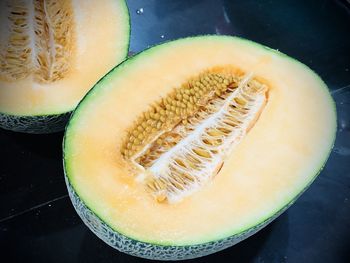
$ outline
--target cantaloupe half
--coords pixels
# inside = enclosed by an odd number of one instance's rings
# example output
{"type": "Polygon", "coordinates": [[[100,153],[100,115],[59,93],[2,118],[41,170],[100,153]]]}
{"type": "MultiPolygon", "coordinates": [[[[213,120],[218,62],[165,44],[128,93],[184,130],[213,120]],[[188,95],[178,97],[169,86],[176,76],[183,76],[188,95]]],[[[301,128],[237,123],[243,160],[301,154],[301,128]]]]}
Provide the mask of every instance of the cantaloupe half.
{"type": "Polygon", "coordinates": [[[113,67],[125,59],[128,49],[130,28],[128,10],[124,0],[103,0],[99,1],[85,0],[7,0],[0,2],[0,127],[16,131],[32,133],[46,133],[58,131],[63,129],[71,112],[86,93],[95,83],[113,67]]]}
{"type": "Polygon", "coordinates": [[[64,165],[69,193],[76,210],[91,230],[107,243],[118,250],[141,257],[164,260],[193,258],[209,254],[233,245],[256,232],[274,219],[290,206],[311,183],[324,165],[334,141],[336,128],[336,116],[334,103],[323,81],[305,65],[279,52],[250,41],[228,36],[200,36],[178,40],[153,47],[135,56],[114,69],[95,85],[75,111],[69,123],[64,140],[64,165]]]}

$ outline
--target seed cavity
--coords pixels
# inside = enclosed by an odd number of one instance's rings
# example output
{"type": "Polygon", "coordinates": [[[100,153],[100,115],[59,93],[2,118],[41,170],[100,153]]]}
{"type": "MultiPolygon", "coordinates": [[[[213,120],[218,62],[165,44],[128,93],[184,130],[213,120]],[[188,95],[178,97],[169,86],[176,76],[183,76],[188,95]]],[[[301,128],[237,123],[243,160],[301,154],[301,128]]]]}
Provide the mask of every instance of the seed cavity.
{"type": "Polygon", "coordinates": [[[32,76],[35,81],[41,83],[47,83],[56,81],[65,77],[70,71],[74,57],[74,50],[75,38],[73,12],[71,0],[63,0],[59,1],[47,0],[35,0],[31,1],[21,0],[8,0],[6,3],[7,13],[8,31],[7,43],[4,43],[3,48],[0,52],[0,79],[8,81],[13,81],[26,78],[32,76]]]}
{"type": "Polygon", "coordinates": [[[146,188],[158,202],[177,202],[196,191],[223,169],[225,159],[245,136],[248,131],[253,127],[260,115],[267,101],[267,86],[254,79],[251,73],[244,75],[233,70],[229,67],[217,67],[206,71],[187,81],[180,87],[175,89],[167,96],[156,102],[151,106],[149,111],[142,114],[129,131],[123,144],[121,152],[125,159],[134,167],[138,168],[139,177],[145,178],[143,182],[146,188]],[[160,116],[166,116],[162,120],[160,116]]]}

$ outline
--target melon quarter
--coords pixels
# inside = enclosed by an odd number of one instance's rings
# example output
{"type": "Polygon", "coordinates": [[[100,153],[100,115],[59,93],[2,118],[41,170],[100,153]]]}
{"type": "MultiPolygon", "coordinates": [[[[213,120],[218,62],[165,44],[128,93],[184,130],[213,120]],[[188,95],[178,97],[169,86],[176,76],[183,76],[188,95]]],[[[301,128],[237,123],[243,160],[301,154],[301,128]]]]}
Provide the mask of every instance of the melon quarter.
{"type": "Polygon", "coordinates": [[[105,0],[97,1],[87,0],[6,0],[0,2],[0,127],[15,131],[33,133],[48,133],[58,131],[63,129],[71,112],[86,93],[95,83],[113,67],[126,57],[129,44],[129,17],[126,3],[122,0],[105,0]]]}
{"type": "Polygon", "coordinates": [[[228,36],[200,36],[178,40],[153,47],[133,57],[114,69],[99,81],[79,105],[69,123],[64,139],[64,168],[69,193],[75,209],[90,229],[105,242],[118,250],[140,257],[163,260],[174,260],[194,258],[210,254],[235,244],[260,230],[287,209],[313,181],[326,162],[334,141],[336,128],[335,106],[325,84],[316,74],[303,64],[281,53],[250,41],[228,36]]]}

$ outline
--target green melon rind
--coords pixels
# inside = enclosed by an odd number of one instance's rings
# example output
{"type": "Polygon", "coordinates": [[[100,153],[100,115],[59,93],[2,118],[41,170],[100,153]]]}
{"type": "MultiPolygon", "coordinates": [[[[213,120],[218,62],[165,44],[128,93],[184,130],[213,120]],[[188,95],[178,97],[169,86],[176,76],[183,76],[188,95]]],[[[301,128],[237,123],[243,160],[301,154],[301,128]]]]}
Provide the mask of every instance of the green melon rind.
{"type": "Polygon", "coordinates": [[[95,214],[92,210],[88,208],[75,191],[69,181],[67,176],[65,176],[66,183],[71,201],[78,214],[91,231],[95,234],[107,244],[121,252],[134,256],[156,260],[182,260],[196,258],[208,255],[222,250],[232,246],[242,241],[257,232],[270,223],[285,211],[288,207],[294,203],[294,200],[280,210],[273,216],[251,228],[240,233],[218,240],[201,244],[181,246],[164,245],[154,244],[133,239],[126,236],[114,230],[95,214]]]}
{"type": "Polygon", "coordinates": [[[83,202],[72,186],[66,173],[65,174],[65,180],[70,198],[74,208],[84,223],[93,233],[110,246],[119,251],[130,255],[153,260],[183,260],[201,257],[221,251],[238,243],[253,235],[269,224],[277,218],[291,206],[309,187],[322,169],[322,167],[319,172],[309,183],[296,197],[270,217],[240,233],[234,234],[226,238],[200,244],[179,246],[175,245],[169,245],[153,244],[149,242],[145,242],[130,238],[120,233],[112,228],[107,224],[83,202]]]}
{"type": "Polygon", "coordinates": [[[0,113],[0,127],[7,130],[11,130],[17,132],[36,134],[44,134],[58,132],[63,130],[71,114],[71,112],[65,113],[52,115],[32,116],[18,116],[0,113]]]}
{"type": "MultiPolygon", "coordinates": [[[[10,113],[0,112],[0,128],[17,132],[27,133],[34,134],[47,134],[56,132],[63,131],[74,109],[73,108],[61,113],[51,113],[39,115],[14,115],[10,113]]],[[[129,49],[130,43],[131,28],[130,24],[131,24],[129,11],[125,0],[120,0],[120,6],[121,10],[125,16],[125,26],[124,30],[127,35],[124,51],[120,53],[122,62],[127,57],[129,49]]]]}
{"type": "Polygon", "coordinates": [[[302,195],[317,177],[323,168],[330,154],[334,144],[336,133],[337,124],[336,119],[336,107],[332,98],[326,85],[317,74],[304,64],[292,58],[281,52],[249,40],[230,36],[219,36],[221,39],[234,39],[259,48],[265,49],[298,64],[315,76],[315,80],[319,82],[320,86],[329,98],[334,113],[333,136],[328,152],[325,153],[324,159],[320,161],[318,167],[310,181],[301,189],[297,189],[294,197],[286,201],[286,205],[279,209],[272,212],[261,220],[253,225],[245,227],[235,233],[228,233],[221,239],[195,244],[175,245],[162,243],[155,240],[138,240],[135,238],[126,236],[121,229],[115,229],[108,225],[108,220],[103,220],[94,210],[87,200],[83,201],[79,196],[74,185],[74,179],[70,178],[69,167],[67,156],[69,152],[68,145],[68,136],[70,131],[74,126],[75,120],[90,98],[94,97],[99,90],[103,88],[103,83],[108,81],[112,75],[122,72],[122,68],[136,58],[143,57],[158,50],[162,47],[178,41],[190,41],[196,38],[213,38],[217,40],[218,36],[206,35],[189,37],[167,42],[161,44],[147,49],[128,59],[113,69],[96,83],[94,87],[87,93],[74,112],[67,126],[63,142],[64,166],[65,179],[71,200],[77,212],[87,226],[99,237],[106,243],[120,251],[136,256],[150,259],[167,260],[175,260],[195,258],[214,253],[231,246],[241,241],[257,232],[278,217],[302,195]]]}

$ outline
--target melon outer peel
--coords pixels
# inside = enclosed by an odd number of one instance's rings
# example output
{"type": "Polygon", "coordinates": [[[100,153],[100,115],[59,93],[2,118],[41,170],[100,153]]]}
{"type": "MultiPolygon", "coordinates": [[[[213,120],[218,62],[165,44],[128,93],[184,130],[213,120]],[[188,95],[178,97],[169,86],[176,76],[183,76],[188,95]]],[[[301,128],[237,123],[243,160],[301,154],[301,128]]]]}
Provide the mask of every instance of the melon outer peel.
{"type": "MultiPolygon", "coordinates": [[[[165,43],[148,49],[136,55],[113,69],[93,87],[79,104],[66,127],[66,131],[63,142],[64,166],[65,179],[69,194],[74,207],[83,221],[96,235],[113,248],[131,255],[150,259],[165,260],[179,260],[195,258],[211,254],[229,247],[243,240],[257,232],[274,220],[293,204],[300,196],[312,183],[325,165],[334,143],[336,131],[336,116],[335,105],[324,82],[311,70],[306,66],[298,61],[280,52],[261,45],[254,42],[236,37],[226,36],[208,36],[201,36],[191,37],[165,43]],[[324,90],[331,106],[334,117],[332,121],[330,129],[332,133],[331,141],[327,150],[312,171],[313,176],[299,188],[295,190],[295,194],[287,200],[284,204],[268,214],[234,232],[229,232],[217,239],[207,240],[203,242],[198,241],[193,243],[175,244],[168,242],[159,241],[151,237],[148,239],[140,239],[124,232],[124,229],[113,227],[110,221],[102,216],[99,211],[96,211],[93,204],[81,196],[79,188],[72,175],[69,149],[70,143],[69,135],[74,129],[77,118],[82,111],[89,103],[103,88],[103,84],[108,82],[111,76],[123,71],[123,67],[128,66],[132,61],[146,59],[147,55],[159,51],[165,48],[169,45],[173,45],[177,43],[181,44],[195,40],[211,41],[220,39],[246,45],[268,54],[271,53],[292,63],[296,63],[311,75],[319,83],[319,88],[324,90]]],[[[254,70],[261,66],[257,64],[255,68],[251,69],[251,74],[254,75],[254,70]]],[[[135,163],[138,156],[131,159],[135,163]]],[[[130,155],[126,153],[127,159],[130,155]]]]}
{"type": "Polygon", "coordinates": [[[36,134],[41,134],[54,133],[63,130],[69,119],[71,112],[64,113],[55,115],[29,116],[18,116],[7,114],[0,113],[0,127],[7,130],[11,130],[17,132],[29,133],[36,134]]]}
{"type": "Polygon", "coordinates": [[[128,9],[125,0],[102,0],[97,6],[93,1],[67,0],[60,1],[26,0],[6,0],[1,3],[0,52],[0,128],[18,132],[38,134],[52,133],[64,130],[70,115],[80,100],[97,80],[127,57],[130,37],[130,19],[128,9]],[[98,43],[90,35],[100,29],[100,26],[107,27],[106,31],[107,37],[98,43]],[[93,66],[85,66],[95,59],[98,54],[100,61],[97,71],[100,75],[91,72],[93,66]],[[120,28],[120,33],[116,33],[113,28],[120,28]],[[86,60],[82,60],[82,57],[92,56],[86,60]],[[114,33],[109,37],[107,32],[114,33]],[[103,19],[110,15],[110,19],[103,19]],[[101,52],[98,52],[97,48],[101,48],[101,52]],[[89,80],[79,81],[84,78],[89,80]],[[108,56],[104,52],[110,52],[108,56]],[[60,94],[62,87],[64,91],[60,94]],[[103,62],[102,57],[107,61],[103,62]],[[115,39],[117,34],[119,39],[115,39]],[[51,90],[55,90],[51,95],[51,90]]]}

